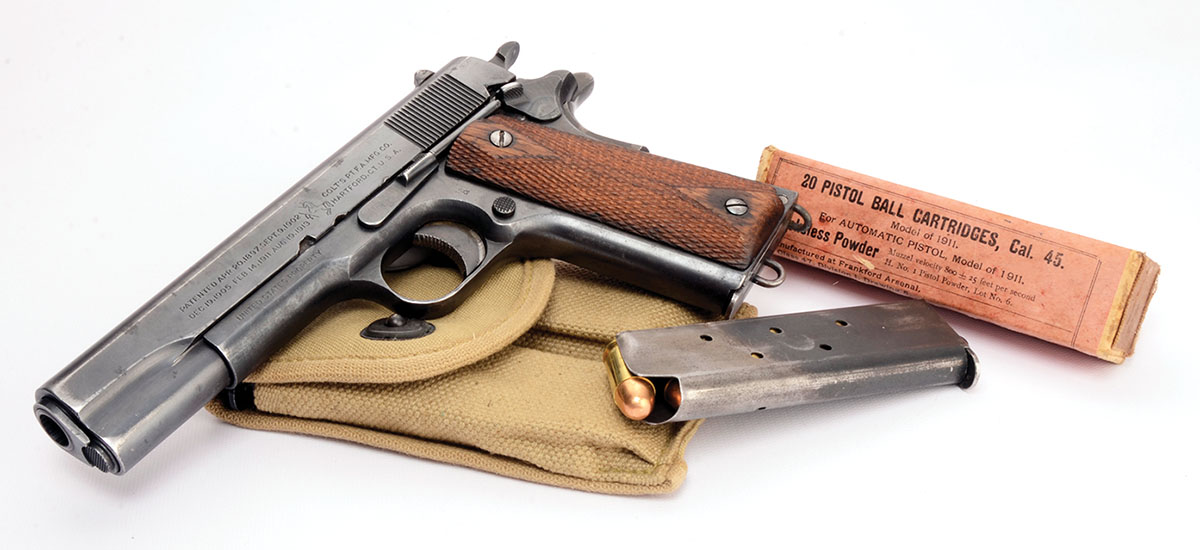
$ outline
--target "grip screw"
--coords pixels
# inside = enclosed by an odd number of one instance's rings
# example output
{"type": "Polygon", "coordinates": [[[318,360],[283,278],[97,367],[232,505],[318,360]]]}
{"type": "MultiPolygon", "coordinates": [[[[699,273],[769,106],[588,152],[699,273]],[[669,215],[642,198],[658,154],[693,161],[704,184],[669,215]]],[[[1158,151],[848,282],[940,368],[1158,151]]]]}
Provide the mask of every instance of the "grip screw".
{"type": "Polygon", "coordinates": [[[745,215],[748,211],[748,206],[745,200],[738,198],[730,198],[725,203],[725,207],[728,213],[737,216],[745,215]]]}
{"type": "Polygon", "coordinates": [[[495,130],[489,134],[489,140],[495,147],[504,148],[510,146],[513,141],[513,137],[511,133],[505,130],[495,130]]]}

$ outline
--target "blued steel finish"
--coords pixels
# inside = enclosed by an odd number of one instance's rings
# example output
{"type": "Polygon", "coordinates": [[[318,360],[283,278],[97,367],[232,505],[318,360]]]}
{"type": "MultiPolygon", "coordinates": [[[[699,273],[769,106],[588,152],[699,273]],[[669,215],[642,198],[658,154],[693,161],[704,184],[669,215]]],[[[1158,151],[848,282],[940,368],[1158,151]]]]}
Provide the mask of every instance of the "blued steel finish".
{"type": "Polygon", "coordinates": [[[942,385],[971,386],[977,378],[976,359],[966,342],[923,301],[904,302],[620,333],[615,340],[616,354],[605,354],[612,373],[627,371],[630,376],[648,379],[666,399],[657,399],[645,422],[656,424],[942,385]],[[614,366],[610,361],[622,361],[624,365],[614,366]]]}
{"type": "MultiPolygon", "coordinates": [[[[435,73],[418,72],[416,89],[43,386],[35,393],[35,414],[44,429],[64,450],[106,472],[125,473],[220,390],[232,387],[332,303],[354,298],[372,299],[407,317],[438,317],[453,309],[495,263],[516,258],[553,256],[705,309],[729,313],[737,308],[789,224],[790,215],[778,220],[775,233],[748,269],[738,270],[445,172],[445,153],[466,124],[498,112],[524,116],[559,130],[610,142],[583,129],[573,117],[574,108],[591,90],[591,76],[559,70],[535,80],[517,79],[508,69],[517,56],[517,44],[509,42],[489,61],[463,56],[435,73]],[[382,278],[383,267],[395,264],[413,244],[429,246],[455,259],[464,276],[462,284],[438,300],[414,300],[396,294],[382,278]]],[[[777,190],[787,212],[794,205],[795,192],[777,190]]]]}

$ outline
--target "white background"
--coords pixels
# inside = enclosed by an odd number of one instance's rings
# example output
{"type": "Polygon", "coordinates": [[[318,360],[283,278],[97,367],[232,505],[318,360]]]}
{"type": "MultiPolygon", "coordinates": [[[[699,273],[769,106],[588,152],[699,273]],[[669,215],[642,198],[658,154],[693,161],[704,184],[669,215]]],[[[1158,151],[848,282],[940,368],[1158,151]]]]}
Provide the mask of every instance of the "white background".
{"type": "MultiPolygon", "coordinates": [[[[687,2],[670,8],[650,2],[392,2],[370,4],[196,3],[7,2],[0,10],[0,151],[3,243],[0,276],[1,547],[120,548],[355,545],[422,547],[469,543],[491,546],[728,545],[920,547],[981,546],[1196,547],[1199,365],[1195,350],[1195,213],[1200,177],[1200,16],[1195,3],[1004,2],[987,8],[954,2],[777,4],[687,2]],[[943,313],[982,358],[980,383],[968,392],[950,388],[710,420],[688,448],[689,478],[677,493],[661,497],[611,497],[547,487],[343,443],[233,428],[201,413],[124,478],[100,475],[54,447],[31,416],[35,388],[411,89],[411,74],[461,55],[487,57],[505,40],[522,41],[516,73],[530,77],[561,68],[592,72],[598,86],[578,115],[593,131],[649,146],[657,154],[752,178],[761,149],[767,145],[1150,253],[1164,268],[1135,356],[1120,367],[955,314],[943,313]]],[[[786,286],[750,296],[768,314],[896,300],[891,294],[791,263],[786,286]]]]}

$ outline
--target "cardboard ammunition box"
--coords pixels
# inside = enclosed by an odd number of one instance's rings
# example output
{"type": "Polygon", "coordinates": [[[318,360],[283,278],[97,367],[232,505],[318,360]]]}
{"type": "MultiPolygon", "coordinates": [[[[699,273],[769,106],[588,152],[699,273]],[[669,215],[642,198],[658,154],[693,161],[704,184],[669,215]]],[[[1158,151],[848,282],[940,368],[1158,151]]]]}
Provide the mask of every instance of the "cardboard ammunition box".
{"type": "Polygon", "coordinates": [[[804,234],[789,232],[776,254],[959,312],[1119,364],[1132,353],[1138,330],[1155,287],[1160,267],[1143,253],[1005,215],[784,152],[768,146],[760,161],[758,180],[799,192],[798,202],[812,214],[813,226],[804,234]]]}

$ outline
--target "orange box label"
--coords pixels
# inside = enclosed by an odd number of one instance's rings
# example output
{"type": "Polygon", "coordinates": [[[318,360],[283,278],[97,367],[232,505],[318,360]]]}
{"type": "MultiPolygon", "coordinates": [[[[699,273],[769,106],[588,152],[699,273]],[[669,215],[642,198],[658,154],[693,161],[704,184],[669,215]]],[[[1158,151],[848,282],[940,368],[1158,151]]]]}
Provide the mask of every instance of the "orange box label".
{"type": "Polygon", "coordinates": [[[760,166],[759,180],[799,192],[798,202],[812,214],[814,226],[804,234],[789,233],[776,254],[853,278],[908,296],[921,299],[1037,337],[1119,363],[1132,349],[1132,344],[1158,268],[1139,252],[1016,218],[769,148],[760,166]],[[1152,265],[1149,284],[1143,279],[1144,296],[1137,311],[1126,311],[1139,274],[1152,265]],[[1123,323],[1133,332],[1117,338],[1126,315],[1137,315],[1136,322],[1123,323]],[[1127,339],[1127,349],[1116,345],[1127,339]]]}

